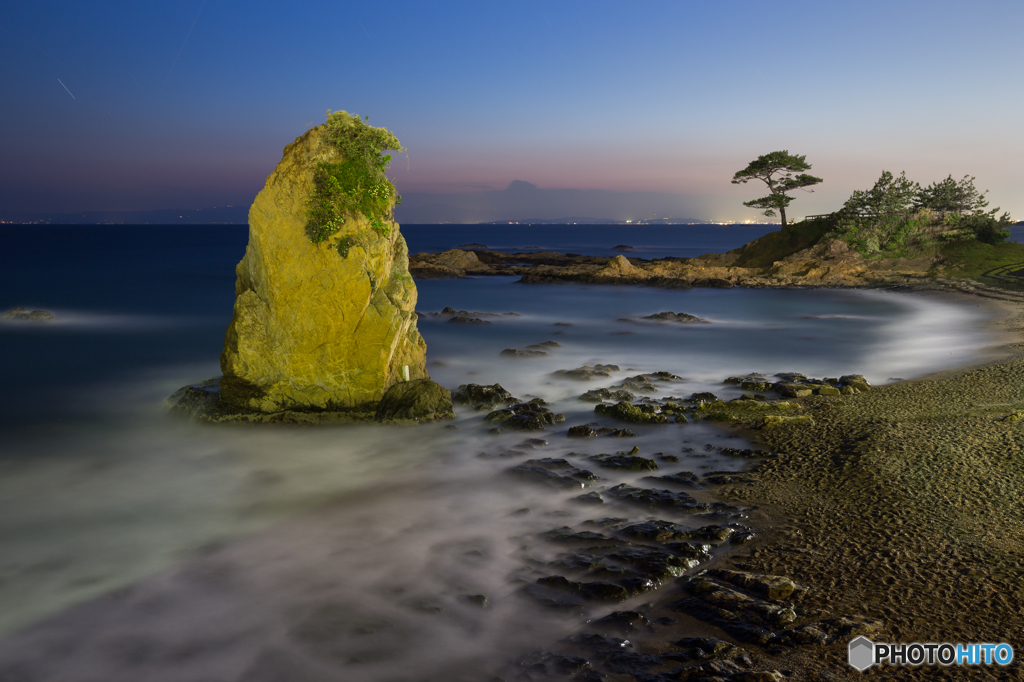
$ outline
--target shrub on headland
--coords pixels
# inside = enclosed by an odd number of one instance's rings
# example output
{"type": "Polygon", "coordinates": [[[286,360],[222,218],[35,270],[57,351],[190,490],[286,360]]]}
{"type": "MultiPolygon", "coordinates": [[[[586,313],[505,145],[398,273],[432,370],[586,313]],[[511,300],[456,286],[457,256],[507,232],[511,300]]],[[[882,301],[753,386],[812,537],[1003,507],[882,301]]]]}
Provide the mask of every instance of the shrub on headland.
{"type": "Polygon", "coordinates": [[[987,209],[988,203],[984,192],[979,192],[974,185],[974,177],[966,176],[958,181],[951,177],[924,187],[908,178],[902,171],[898,177],[885,170],[872,188],[854,191],[841,210],[831,215],[834,226],[832,233],[866,257],[893,257],[910,256],[951,242],[978,241],[989,244],[1002,243],[1009,235],[1008,226],[1013,222],[1007,212],[996,218],[999,208],[987,209]]]}

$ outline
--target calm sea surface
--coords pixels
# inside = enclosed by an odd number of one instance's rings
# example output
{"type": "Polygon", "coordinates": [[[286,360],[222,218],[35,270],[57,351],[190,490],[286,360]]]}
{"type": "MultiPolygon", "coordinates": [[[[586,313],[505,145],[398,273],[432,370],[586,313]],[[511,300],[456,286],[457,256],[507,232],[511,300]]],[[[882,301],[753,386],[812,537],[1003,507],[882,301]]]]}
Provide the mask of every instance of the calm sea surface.
{"type": "MultiPolygon", "coordinates": [[[[266,664],[297,614],[331,603],[362,633],[366,622],[389,623],[370,638],[375,657],[364,655],[369,640],[344,640],[325,662],[305,649],[289,649],[289,670],[316,669],[303,679],[379,680],[409,669],[486,668],[542,636],[563,636],[579,624],[550,616],[513,597],[523,571],[523,537],[587,518],[567,504],[568,494],[540,491],[501,475],[516,459],[485,457],[520,445],[524,434],[489,435],[480,415],[460,408],[456,431],[439,425],[400,429],[366,426],[342,428],[211,428],[167,419],[161,402],[179,386],[218,375],[218,358],[233,304],[234,266],[245,252],[245,227],[28,227],[0,228],[0,310],[18,306],[51,310],[60,320],[48,325],[0,325],[0,452],[0,672],[25,669],[42,678],[125,680],[235,679],[266,664]],[[146,658],[145,674],[125,661],[125,636],[163,652],[196,640],[213,643],[202,656],[146,658]],[[458,602],[462,593],[487,594],[494,606],[483,615],[458,602]],[[57,636],[77,641],[78,647],[60,658],[45,654],[57,636]]],[[[862,372],[875,384],[969,362],[989,340],[980,330],[981,310],[926,296],[873,291],[700,289],[673,291],[634,286],[524,285],[505,277],[419,281],[419,311],[453,308],[492,313],[516,312],[486,325],[465,326],[421,318],[432,378],[446,386],[498,382],[520,397],[541,396],[568,422],[543,434],[547,442],[528,456],[564,457],[574,450],[614,452],[619,440],[569,441],[565,427],[595,421],[609,424],[576,396],[641,372],[669,370],[683,379],[663,384],[662,396],[711,390],[728,399],[739,395],[721,380],[736,373],[797,371],[820,377],[862,372]],[[622,370],[609,380],[580,384],[554,378],[552,371],[597,363],[617,364],[622,370]],[[707,325],[656,325],[635,320],[661,311],[688,312],[712,321],[707,325]],[[498,357],[502,349],[556,341],[550,356],[517,362],[498,357]]],[[[530,227],[403,226],[411,251],[441,250],[473,241],[498,250],[546,249],[602,255],[628,243],[638,257],[689,256],[734,248],[766,231],[764,227],[530,227]]],[[[743,447],[744,441],[701,424],[642,427],[626,446],[681,456],[662,471],[736,469],[739,463],[715,454],[715,446],[743,447]]],[[[609,482],[636,482],[638,474],[609,482]]]]}

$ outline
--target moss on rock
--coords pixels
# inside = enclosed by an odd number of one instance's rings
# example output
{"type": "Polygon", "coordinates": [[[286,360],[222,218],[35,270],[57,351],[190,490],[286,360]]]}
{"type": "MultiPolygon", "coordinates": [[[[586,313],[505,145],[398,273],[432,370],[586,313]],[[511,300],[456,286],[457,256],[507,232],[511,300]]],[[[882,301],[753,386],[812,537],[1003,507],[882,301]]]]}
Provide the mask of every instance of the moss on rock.
{"type": "Polygon", "coordinates": [[[658,408],[652,405],[635,405],[626,401],[622,401],[614,405],[599,404],[594,408],[597,414],[623,420],[628,422],[644,424],[649,423],[669,423],[669,418],[659,413],[658,408]]]}

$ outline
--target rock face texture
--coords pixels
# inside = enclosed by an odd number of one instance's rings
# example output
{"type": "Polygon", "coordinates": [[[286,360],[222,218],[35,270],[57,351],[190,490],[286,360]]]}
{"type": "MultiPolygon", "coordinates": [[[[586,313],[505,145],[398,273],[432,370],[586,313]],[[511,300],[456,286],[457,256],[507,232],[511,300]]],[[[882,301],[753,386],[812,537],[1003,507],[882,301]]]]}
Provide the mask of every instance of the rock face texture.
{"type": "Polygon", "coordinates": [[[337,162],[340,153],[324,141],[323,126],[312,129],[285,148],[282,159],[255,200],[249,212],[249,242],[243,259],[237,266],[236,295],[232,320],[227,330],[221,360],[220,407],[266,414],[288,411],[373,411],[387,389],[398,382],[425,378],[425,343],[416,327],[416,289],[408,270],[408,251],[397,225],[389,221],[388,230],[374,230],[362,215],[349,216],[338,235],[352,241],[345,257],[326,244],[313,244],[305,232],[307,202],[314,188],[313,179],[318,162],[337,162]]]}

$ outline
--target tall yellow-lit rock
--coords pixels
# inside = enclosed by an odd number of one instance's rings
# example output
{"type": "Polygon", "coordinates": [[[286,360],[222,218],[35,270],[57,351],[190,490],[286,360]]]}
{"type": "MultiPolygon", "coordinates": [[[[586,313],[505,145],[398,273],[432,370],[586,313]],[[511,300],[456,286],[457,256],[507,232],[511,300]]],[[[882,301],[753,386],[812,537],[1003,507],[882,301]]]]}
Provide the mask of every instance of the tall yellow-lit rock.
{"type": "Polygon", "coordinates": [[[236,271],[236,299],[221,358],[220,402],[223,407],[266,414],[287,411],[371,411],[389,387],[401,381],[425,378],[425,343],[417,329],[415,309],[417,291],[408,270],[408,251],[397,224],[389,220],[387,235],[373,230],[365,216],[350,215],[338,235],[354,242],[345,257],[327,243],[313,244],[305,232],[307,202],[314,188],[313,175],[319,162],[337,162],[340,153],[324,140],[324,125],[309,131],[285,148],[283,157],[249,211],[249,243],[236,271]]]}

